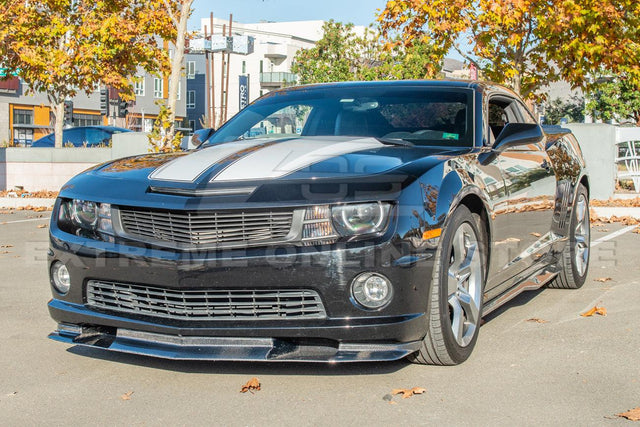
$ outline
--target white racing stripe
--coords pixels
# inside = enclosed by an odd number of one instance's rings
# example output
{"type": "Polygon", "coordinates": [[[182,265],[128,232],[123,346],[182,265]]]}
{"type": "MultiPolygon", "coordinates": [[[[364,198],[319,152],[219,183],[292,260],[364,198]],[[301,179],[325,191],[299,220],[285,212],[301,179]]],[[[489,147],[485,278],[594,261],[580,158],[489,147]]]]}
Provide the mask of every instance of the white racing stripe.
{"type": "Polygon", "coordinates": [[[372,138],[352,139],[345,141],[329,141],[321,138],[316,140],[312,139],[298,139],[284,142],[269,146],[252,153],[232,164],[213,178],[211,182],[219,182],[245,180],[271,179],[281,177],[318,162],[342,155],[368,149],[380,148],[384,145],[372,138]]]}
{"type": "Polygon", "coordinates": [[[227,143],[206,148],[178,158],[167,163],[157,169],[150,174],[149,178],[154,180],[186,182],[193,182],[202,174],[218,162],[242,150],[261,144],[265,143],[265,139],[256,139],[258,140],[227,143]]]}

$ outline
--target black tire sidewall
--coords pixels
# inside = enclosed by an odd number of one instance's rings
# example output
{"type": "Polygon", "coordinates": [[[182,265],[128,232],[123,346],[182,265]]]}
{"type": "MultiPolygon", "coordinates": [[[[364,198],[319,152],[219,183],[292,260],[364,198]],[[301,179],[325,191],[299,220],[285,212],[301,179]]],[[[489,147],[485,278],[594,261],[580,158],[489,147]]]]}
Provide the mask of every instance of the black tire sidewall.
{"type": "Polygon", "coordinates": [[[576,207],[581,194],[583,195],[587,205],[585,215],[590,228],[589,201],[588,194],[586,188],[580,184],[578,188],[571,216],[570,227],[570,239],[569,243],[570,265],[573,281],[577,288],[581,287],[584,283],[588,274],[591,252],[591,247],[590,242],[591,238],[591,234],[589,231],[589,236],[588,245],[589,251],[586,268],[583,275],[579,274],[575,261],[575,250],[576,246],[575,242],[575,231],[577,219],[576,207]]]}
{"type": "MultiPolygon", "coordinates": [[[[440,263],[439,274],[433,280],[438,280],[440,323],[442,335],[446,347],[450,357],[455,363],[461,363],[469,357],[475,345],[478,335],[480,324],[480,319],[473,337],[469,344],[463,347],[458,344],[453,334],[451,327],[451,321],[449,315],[448,292],[448,280],[449,256],[451,249],[453,237],[460,226],[465,223],[469,224],[475,232],[480,249],[482,273],[482,293],[483,293],[486,280],[486,242],[485,231],[481,227],[479,219],[477,215],[471,213],[466,206],[460,205],[454,212],[449,223],[445,228],[445,232],[441,240],[440,257],[435,261],[440,263]]],[[[482,314],[482,300],[480,304],[479,320],[482,314]]]]}

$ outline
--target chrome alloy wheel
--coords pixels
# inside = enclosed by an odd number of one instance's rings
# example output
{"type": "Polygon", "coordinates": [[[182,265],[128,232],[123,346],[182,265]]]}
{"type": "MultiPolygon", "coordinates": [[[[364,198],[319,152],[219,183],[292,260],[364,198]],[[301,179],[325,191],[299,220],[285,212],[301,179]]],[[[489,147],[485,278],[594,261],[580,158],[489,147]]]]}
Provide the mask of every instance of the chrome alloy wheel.
{"type": "Polygon", "coordinates": [[[577,271],[580,276],[584,275],[588,265],[589,256],[590,234],[590,228],[588,206],[586,198],[583,194],[579,194],[575,207],[576,210],[575,215],[576,222],[574,232],[574,246],[575,266],[577,271]]]}
{"type": "Polygon", "coordinates": [[[471,341],[479,324],[480,318],[480,308],[482,296],[482,270],[480,248],[477,236],[473,228],[466,222],[460,225],[453,236],[448,273],[448,301],[452,332],[457,343],[462,347],[467,346],[471,341]]]}

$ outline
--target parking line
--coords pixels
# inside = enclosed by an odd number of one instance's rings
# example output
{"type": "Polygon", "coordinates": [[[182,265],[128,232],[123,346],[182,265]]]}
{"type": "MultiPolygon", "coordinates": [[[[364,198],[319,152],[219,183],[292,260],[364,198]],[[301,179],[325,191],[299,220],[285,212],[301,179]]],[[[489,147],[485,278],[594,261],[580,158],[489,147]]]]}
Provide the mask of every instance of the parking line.
{"type": "Polygon", "coordinates": [[[0,225],[3,225],[17,223],[29,222],[36,221],[49,221],[50,219],[51,218],[44,217],[42,218],[36,218],[30,219],[18,220],[12,221],[0,222],[0,225]]]}
{"type": "Polygon", "coordinates": [[[600,238],[591,243],[591,247],[594,247],[606,241],[613,239],[630,231],[639,226],[637,225],[632,225],[624,228],[611,233],[600,238]]]}

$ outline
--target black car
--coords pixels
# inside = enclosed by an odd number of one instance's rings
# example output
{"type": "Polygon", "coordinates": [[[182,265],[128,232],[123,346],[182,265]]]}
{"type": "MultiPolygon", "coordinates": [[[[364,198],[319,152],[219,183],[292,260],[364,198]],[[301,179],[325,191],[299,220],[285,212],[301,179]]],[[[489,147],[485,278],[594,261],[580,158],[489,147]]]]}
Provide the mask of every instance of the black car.
{"type": "Polygon", "coordinates": [[[59,326],[49,337],[66,343],[174,359],[308,361],[338,362],[408,358],[419,363],[450,365],[466,361],[475,345],[482,317],[524,290],[542,287],[579,288],[585,281],[589,260],[589,183],[579,146],[570,131],[556,127],[543,129],[517,96],[505,88],[487,83],[451,81],[346,82],[289,88],[267,94],[237,114],[194,152],[135,156],[100,165],[73,178],[62,188],[51,219],[49,263],[52,294],[48,310],[59,326]]]}

